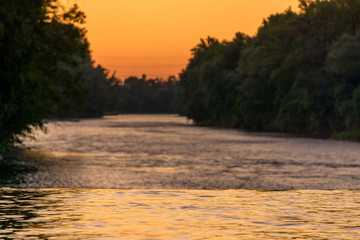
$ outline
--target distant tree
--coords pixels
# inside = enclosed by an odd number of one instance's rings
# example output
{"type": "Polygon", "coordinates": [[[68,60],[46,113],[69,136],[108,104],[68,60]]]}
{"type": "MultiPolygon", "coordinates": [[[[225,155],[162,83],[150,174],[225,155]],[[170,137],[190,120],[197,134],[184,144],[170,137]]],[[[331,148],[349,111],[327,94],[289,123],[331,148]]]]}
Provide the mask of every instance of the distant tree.
{"type": "Polygon", "coordinates": [[[116,113],[175,113],[175,108],[174,103],[177,80],[174,76],[170,76],[166,81],[162,79],[154,78],[156,79],[147,79],[145,75],[140,78],[133,76],[126,78],[123,85],[119,84],[113,85],[113,88],[111,96],[108,100],[108,104],[105,112],[116,113]]]}

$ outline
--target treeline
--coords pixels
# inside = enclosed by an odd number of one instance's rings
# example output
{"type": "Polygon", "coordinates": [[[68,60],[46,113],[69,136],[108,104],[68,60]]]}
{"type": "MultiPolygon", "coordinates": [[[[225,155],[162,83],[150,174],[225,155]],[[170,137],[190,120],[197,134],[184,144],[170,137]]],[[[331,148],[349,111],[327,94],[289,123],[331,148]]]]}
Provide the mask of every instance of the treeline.
{"type": "Polygon", "coordinates": [[[265,19],[254,38],[238,32],[232,41],[220,41],[210,37],[203,39],[192,51],[193,55],[186,68],[180,74],[180,82],[174,76],[166,80],[130,77],[121,82],[100,65],[96,66],[91,57],[85,29],[81,26],[85,21],[85,14],[75,5],[66,11],[57,0],[0,1],[0,155],[9,146],[18,141],[20,136],[31,132],[33,128],[42,127],[44,118],[68,118],[99,117],[107,113],[161,113],[178,111],[193,119],[197,124],[241,128],[255,130],[280,131],[321,136],[329,136],[335,133],[360,131],[360,0],[299,0],[300,12],[295,12],[289,9],[282,13],[272,15],[265,19]]]}
{"type": "Polygon", "coordinates": [[[167,80],[157,78],[148,80],[144,74],[142,78],[134,77],[130,77],[121,82],[117,81],[117,85],[112,85],[112,89],[109,95],[108,104],[107,102],[105,112],[110,113],[172,113],[176,112],[175,100],[177,80],[174,76],[170,76],[167,80]]]}
{"type": "Polygon", "coordinates": [[[81,73],[83,79],[80,85],[80,90],[79,98],[75,101],[69,98],[64,98],[57,106],[56,110],[50,117],[57,119],[72,119],[100,117],[107,114],[142,113],[176,113],[176,103],[175,98],[176,92],[176,88],[178,81],[175,77],[171,76],[166,80],[157,78],[153,79],[147,79],[145,75],[140,78],[132,76],[127,78],[123,81],[116,78],[115,74],[109,75],[108,71],[100,65],[96,67],[87,63],[85,63],[75,69],[81,73]]]}
{"type": "Polygon", "coordinates": [[[80,74],[81,78],[80,84],[79,82],[77,99],[65,97],[55,106],[55,111],[48,117],[58,119],[73,119],[101,117],[106,114],[141,113],[176,113],[176,107],[175,102],[176,86],[178,81],[175,77],[171,76],[166,80],[157,78],[148,80],[144,74],[142,78],[134,77],[129,77],[122,81],[116,78],[113,73],[111,76],[108,71],[100,65],[95,68],[89,57],[85,62],[73,69],[73,74],[80,74]]]}
{"type": "Polygon", "coordinates": [[[360,0],[299,0],[299,13],[289,9],[282,13],[272,15],[264,20],[253,38],[239,32],[232,41],[222,41],[209,37],[198,44],[192,51],[193,56],[180,75],[181,94],[184,114],[191,118],[199,125],[212,125],[265,131],[279,131],[328,137],[338,132],[349,131],[357,131],[360,126],[360,0]]]}

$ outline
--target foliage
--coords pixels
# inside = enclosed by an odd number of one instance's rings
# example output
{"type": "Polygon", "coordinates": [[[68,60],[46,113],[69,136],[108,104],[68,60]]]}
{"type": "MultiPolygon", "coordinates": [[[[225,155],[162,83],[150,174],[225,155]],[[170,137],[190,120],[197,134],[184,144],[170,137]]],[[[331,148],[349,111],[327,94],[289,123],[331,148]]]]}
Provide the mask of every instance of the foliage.
{"type": "Polygon", "coordinates": [[[85,35],[85,30],[75,24],[84,22],[84,14],[75,6],[68,11],[62,12],[56,0],[36,0],[28,1],[14,0],[12,1],[0,1],[0,77],[1,81],[0,98],[0,154],[11,144],[18,141],[18,136],[30,132],[32,127],[42,127],[42,120],[51,113],[62,97],[76,98],[80,79],[69,71],[69,68],[76,66],[88,52],[88,45],[85,35]]]}
{"type": "Polygon", "coordinates": [[[231,78],[231,72],[237,67],[237,63],[240,57],[241,50],[247,42],[250,37],[238,32],[232,42],[220,42],[216,39],[209,37],[205,40],[201,38],[201,43],[192,49],[193,58],[190,61],[186,69],[180,74],[181,86],[181,95],[184,106],[184,114],[193,119],[199,124],[210,124],[227,125],[231,126],[236,125],[236,118],[232,117],[233,104],[236,100],[236,83],[231,78]]]}
{"type": "Polygon", "coordinates": [[[76,98],[70,97],[70,98],[66,95],[62,97],[53,110],[51,117],[57,119],[71,119],[86,118],[99,117],[103,116],[106,110],[106,107],[110,99],[110,96],[117,81],[114,76],[115,75],[110,76],[108,71],[100,65],[95,66],[91,58],[90,54],[87,54],[83,62],[69,69],[71,75],[78,76],[81,80],[73,90],[77,92],[76,98]]]}
{"type": "Polygon", "coordinates": [[[339,140],[356,141],[360,141],[360,130],[353,130],[355,131],[347,132],[343,132],[335,133],[331,138],[335,140],[339,140]]]}
{"type": "Polygon", "coordinates": [[[171,113],[175,112],[174,100],[175,96],[175,90],[177,82],[176,77],[170,76],[166,81],[161,79],[147,79],[144,74],[142,78],[130,77],[124,80],[123,85],[119,80],[115,81],[116,84],[112,84],[112,90],[111,90],[106,108],[106,112],[113,113],[171,113]]]}
{"type": "Polygon", "coordinates": [[[181,93],[184,104],[184,112],[198,124],[233,126],[255,130],[281,131],[322,136],[329,136],[338,131],[351,131],[360,128],[360,32],[360,0],[299,0],[300,12],[295,12],[289,9],[282,13],[274,14],[265,19],[254,37],[250,38],[244,35],[240,39],[238,35],[232,42],[221,42],[210,37],[192,50],[193,56],[180,76],[181,93]]]}

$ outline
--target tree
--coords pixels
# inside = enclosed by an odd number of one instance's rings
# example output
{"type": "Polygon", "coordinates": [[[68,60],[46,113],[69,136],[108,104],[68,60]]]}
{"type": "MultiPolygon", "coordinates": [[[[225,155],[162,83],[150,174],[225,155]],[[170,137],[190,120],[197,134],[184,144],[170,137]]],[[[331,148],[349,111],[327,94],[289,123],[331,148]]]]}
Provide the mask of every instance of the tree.
{"type": "Polygon", "coordinates": [[[257,33],[253,38],[237,38],[230,42],[223,42],[210,38],[203,40],[192,50],[193,56],[180,76],[184,113],[198,124],[204,124],[226,126],[235,126],[248,129],[266,131],[280,131],[321,136],[329,136],[336,132],[345,130],[350,131],[360,128],[360,92],[359,55],[360,0],[299,0],[300,12],[295,12],[289,9],[281,13],[273,14],[264,20],[257,33]]]}
{"type": "Polygon", "coordinates": [[[327,58],[326,69],[330,79],[333,81],[334,89],[333,93],[335,113],[337,117],[337,128],[341,130],[348,130],[360,128],[360,71],[360,28],[353,34],[346,33],[331,45],[327,58]]]}
{"type": "Polygon", "coordinates": [[[68,69],[78,64],[88,51],[88,45],[85,35],[86,31],[75,24],[84,22],[84,15],[75,4],[69,11],[61,12],[57,0],[37,0],[29,1],[15,0],[13,1],[0,1],[0,53],[0,77],[1,81],[0,98],[0,155],[6,147],[19,140],[19,135],[31,132],[32,127],[43,127],[42,120],[50,114],[63,95],[73,99],[77,92],[77,86],[80,80],[79,76],[74,76],[68,69]]]}
{"type": "Polygon", "coordinates": [[[232,42],[221,42],[216,39],[209,37],[205,40],[201,39],[199,44],[192,50],[193,57],[189,61],[188,66],[184,69],[180,75],[180,85],[185,114],[199,124],[221,125],[226,126],[235,125],[234,119],[231,112],[235,102],[236,94],[236,90],[234,84],[230,79],[229,73],[237,67],[237,62],[240,57],[242,49],[250,38],[244,34],[238,32],[232,42]]]}

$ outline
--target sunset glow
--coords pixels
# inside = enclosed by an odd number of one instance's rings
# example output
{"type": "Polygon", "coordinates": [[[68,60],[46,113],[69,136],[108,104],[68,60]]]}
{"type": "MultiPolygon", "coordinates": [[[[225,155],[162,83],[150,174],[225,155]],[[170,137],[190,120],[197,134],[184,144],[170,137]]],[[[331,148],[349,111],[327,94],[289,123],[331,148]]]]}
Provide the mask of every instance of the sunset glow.
{"type": "MultiPolygon", "coordinates": [[[[221,40],[226,39],[231,40],[236,32],[243,32],[251,35],[255,34],[263,19],[273,13],[282,12],[289,7],[296,9],[298,4],[298,0],[226,0],[222,1],[212,0],[109,0],[102,1],[94,0],[77,0],[76,2],[87,15],[87,22],[85,26],[87,30],[93,57],[97,64],[100,64],[111,72],[116,71],[116,76],[120,78],[131,76],[141,76],[143,73],[150,77],[160,77],[165,78],[170,75],[177,75],[185,67],[190,56],[190,50],[198,43],[200,39],[209,36],[215,37],[221,40]]],[[[64,0],[66,5],[74,1],[64,0]]]]}

